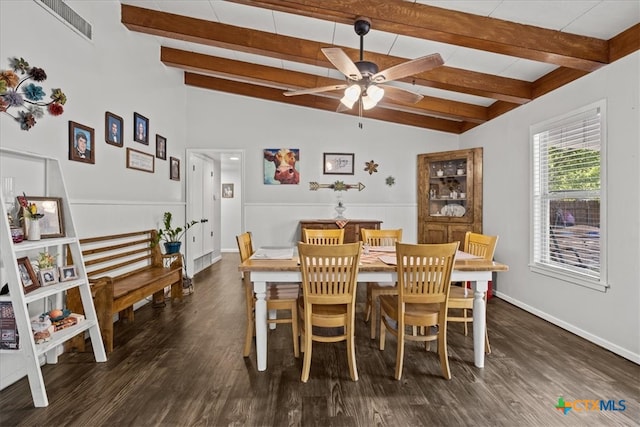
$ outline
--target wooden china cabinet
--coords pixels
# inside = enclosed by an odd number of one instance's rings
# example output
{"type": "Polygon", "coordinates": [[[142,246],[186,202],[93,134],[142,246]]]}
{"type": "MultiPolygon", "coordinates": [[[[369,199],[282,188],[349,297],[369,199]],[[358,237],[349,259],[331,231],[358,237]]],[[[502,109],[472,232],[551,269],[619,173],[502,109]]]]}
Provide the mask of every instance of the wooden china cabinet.
{"type": "Polygon", "coordinates": [[[418,243],[441,243],[459,241],[462,246],[466,231],[482,233],[482,148],[468,149],[417,155],[418,223],[418,243]]]}

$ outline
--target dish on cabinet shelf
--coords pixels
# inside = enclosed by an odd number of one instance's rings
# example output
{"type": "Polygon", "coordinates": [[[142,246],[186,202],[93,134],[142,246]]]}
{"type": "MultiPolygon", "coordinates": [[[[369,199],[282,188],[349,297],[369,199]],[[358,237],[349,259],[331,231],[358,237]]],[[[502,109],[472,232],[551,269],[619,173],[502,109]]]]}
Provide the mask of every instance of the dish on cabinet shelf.
{"type": "Polygon", "coordinates": [[[456,204],[445,205],[441,210],[440,213],[444,216],[462,217],[466,212],[466,210],[463,206],[456,204]]]}

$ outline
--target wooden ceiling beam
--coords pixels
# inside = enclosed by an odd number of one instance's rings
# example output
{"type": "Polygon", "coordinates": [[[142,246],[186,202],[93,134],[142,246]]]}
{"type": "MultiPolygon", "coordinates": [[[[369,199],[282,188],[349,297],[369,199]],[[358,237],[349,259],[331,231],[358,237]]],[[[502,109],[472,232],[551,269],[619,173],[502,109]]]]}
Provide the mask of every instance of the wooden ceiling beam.
{"type": "Polygon", "coordinates": [[[373,0],[325,0],[321,2],[309,0],[231,0],[232,2],[275,10],[337,22],[352,24],[357,16],[366,16],[372,20],[372,27],[378,30],[506,55],[553,64],[564,67],[587,71],[593,71],[609,63],[609,47],[607,41],[595,38],[527,25],[405,1],[373,0]]]}
{"type": "MultiPolygon", "coordinates": [[[[184,81],[186,85],[267,100],[328,111],[335,112],[336,108],[335,102],[328,98],[310,95],[304,95],[292,97],[283,97],[281,90],[277,89],[208,76],[189,72],[185,72],[184,81]]],[[[365,118],[385,121],[405,125],[458,134],[462,132],[465,122],[456,121],[391,110],[383,108],[375,108],[364,113],[365,118]]],[[[339,114],[358,116],[356,111],[349,110],[339,114]]]]}
{"type": "MultiPolygon", "coordinates": [[[[281,59],[330,68],[335,68],[319,50],[327,45],[322,43],[285,36],[198,19],[141,8],[123,4],[121,8],[122,15],[121,21],[130,30],[153,35],[229,49],[281,59]]],[[[501,100],[518,104],[523,104],[531,100],[531,83],[524,81],[443,66],[402,80],[409,83],[501,100]]],[[[392,57],[367,51],[367,60],[374,62],[382,69],[404,62],[407,58],[392,57]]],[[[344,51],[354,60],[358,60],[359,53],[357,49],[343,47],[344,51]]]]}
{"type": "MultiPolygon", "coordinates": [[[[309,74],[290,71],[206,55],[162,46],[161,51],[161,61],[166,65],[237,81],[267,86],[280,89],[281,93],[285,90],[303,89],[343,84],[345,80],[338,80],[309,74]]],[[[460,121],[470,121],[476,123],[484,123],[487,119],[487,109],[481,106],[431,97],[425,97],[420,102],[413,104],[384,102],[388,108],[425,115],[433,115],[460,121]]],[[[343,91],[336,91],[320,94],[333,99],[340,99],[343,95],[343,91]]]]}

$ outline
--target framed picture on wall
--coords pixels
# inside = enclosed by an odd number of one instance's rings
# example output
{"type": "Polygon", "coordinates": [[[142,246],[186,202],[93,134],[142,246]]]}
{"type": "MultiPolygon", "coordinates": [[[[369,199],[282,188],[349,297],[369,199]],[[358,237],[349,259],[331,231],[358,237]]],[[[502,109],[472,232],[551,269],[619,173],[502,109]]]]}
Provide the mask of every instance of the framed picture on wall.
{"type": "Polygon", "coordinates": [[[163,136],[156,134],[156,157],[163,160],[166,160],[166,156],[167,140],[163,136]]]}
{"type": "Polygon", "coordinates": [[[75,122],[69,121],[69,160],[93,164],[95,163],[95,148],[94,129],[75,122]]]}
{"type": "Polygon", "coordinates": [[[149,145],[149,119],[145,117],[138,113],[134,113],[134,141],[147,145],[149,145]]]}
{"type": "Polygon", "coordinates": [[[170,157],[170,179],[173,180],[180,181],[180,161],[179,159],[174,157],[170,157]]]}
{"type": "Polygon", "coordinates": [[[151,173],[154,173],[154,156],[150,154],[137,150],[131,148],[127,148],[126,167],[151,173]]]}
{"type": "Polygon", "coordinates": [[[274,185],[275,184],[299,184],[300,180],[299,164],[300,158],[300,149],[292,148],[273,148],[263,150],[264,164],[264,184],[274,185]]]}
{"type": "Polygon", "coordinates": [[[234,184],[232,183],[223,183],[222,186],[222,197],[225,198],[233,198],[234,196],[234,184]]]}
{"type": "Polygon", "coordinates": [[[105,141],[109,144],[121,147],[123,146],[123,131],[124,122],[122,117],[116,115],[110,112],[105,112],[105,141]]]}
{"type": "Polygon", "coordinates": [[[324,153],[323,158],[323,174],[350,175],[354,175],[354,153],[324,153]]]}

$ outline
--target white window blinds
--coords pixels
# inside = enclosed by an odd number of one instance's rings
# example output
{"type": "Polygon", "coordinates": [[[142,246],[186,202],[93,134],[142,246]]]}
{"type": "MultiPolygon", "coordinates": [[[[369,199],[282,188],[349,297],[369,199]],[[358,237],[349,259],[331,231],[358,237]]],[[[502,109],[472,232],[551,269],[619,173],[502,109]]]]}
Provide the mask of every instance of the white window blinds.
{"type": "Polygon", "coordinates": [[[601,243],[601,218],[603,143],[603,105],[596,105],[559,120],[536,126],[532,130],[532,205],[533,209],[532,226],[532,264],[562,274],[597,282],[601,279],[602,248],[601,243]]]}

